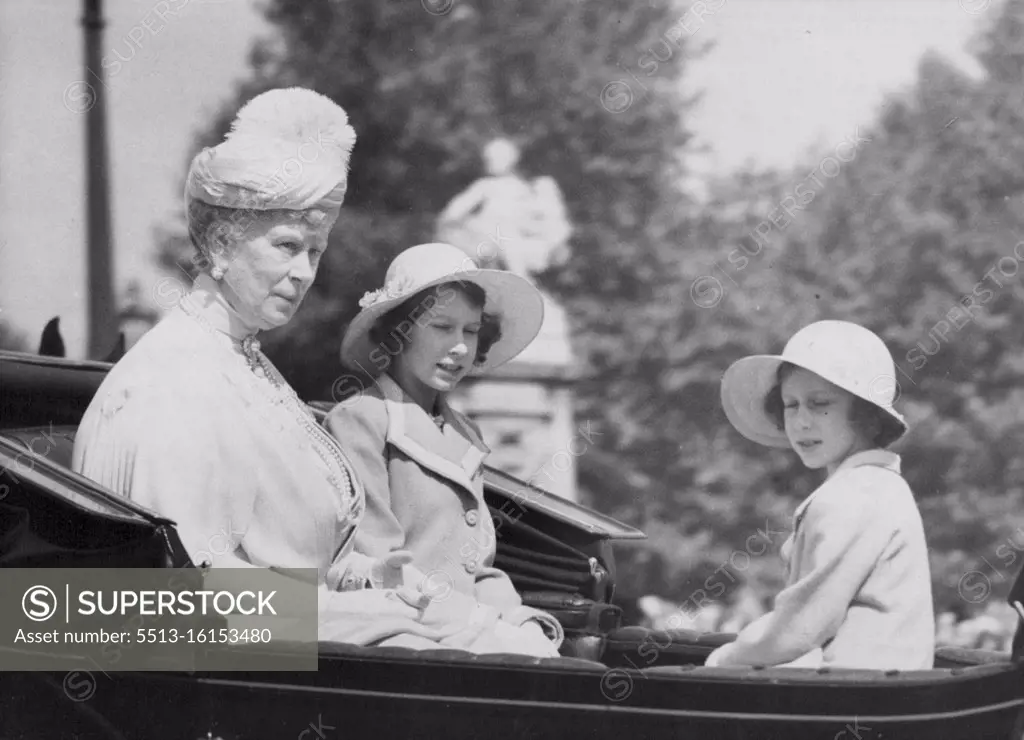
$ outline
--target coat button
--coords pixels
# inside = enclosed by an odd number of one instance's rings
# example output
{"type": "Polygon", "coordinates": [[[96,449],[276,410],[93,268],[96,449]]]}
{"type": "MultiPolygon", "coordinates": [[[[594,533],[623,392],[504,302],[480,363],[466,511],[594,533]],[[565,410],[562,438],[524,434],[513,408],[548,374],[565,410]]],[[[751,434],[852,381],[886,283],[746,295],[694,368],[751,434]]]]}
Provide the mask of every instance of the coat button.
{"type": "Polygon", "coordinates": [[[477,510],[470,510],[466,512],[465,517],[466,522],[471,526],[475,526],[479,520],[479,515],[477,510]]]}
{"type": "Polygon", "coordinates": [[[471,574],[475,573],[478,569],[478,563],[474,560],[466,562],[464,566],[466,571],[471,574]]]}

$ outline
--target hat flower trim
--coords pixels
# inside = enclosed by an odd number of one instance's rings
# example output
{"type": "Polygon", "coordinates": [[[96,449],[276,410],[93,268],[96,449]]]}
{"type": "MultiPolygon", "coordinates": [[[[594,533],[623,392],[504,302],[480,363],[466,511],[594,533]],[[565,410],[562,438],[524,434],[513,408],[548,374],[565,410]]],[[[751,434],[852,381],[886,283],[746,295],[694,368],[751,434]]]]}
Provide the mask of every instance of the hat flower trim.
{"type": "Polygon", "coordinates": [[[382,302],[399,298],[403,296],[414,288],[416,283],[415,279],[411,276],[395,277],[385,287],[375,290],[366,292],[360,300],[358,304],[360,308],[365,309],[382,302]]]}

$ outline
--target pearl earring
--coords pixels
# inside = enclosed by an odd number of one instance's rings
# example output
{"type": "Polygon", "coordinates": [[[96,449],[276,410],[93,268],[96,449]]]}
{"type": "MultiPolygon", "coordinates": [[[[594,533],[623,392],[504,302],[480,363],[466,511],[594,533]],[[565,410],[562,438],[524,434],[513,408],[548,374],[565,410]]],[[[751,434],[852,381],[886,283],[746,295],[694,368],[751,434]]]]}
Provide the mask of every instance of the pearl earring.
{"type": "Polygon", "coordinates": [[[213,279],[219,281],[224,277],[224,270],[218,266],[214,266],[211,270],[211,275],[213,279]]]}

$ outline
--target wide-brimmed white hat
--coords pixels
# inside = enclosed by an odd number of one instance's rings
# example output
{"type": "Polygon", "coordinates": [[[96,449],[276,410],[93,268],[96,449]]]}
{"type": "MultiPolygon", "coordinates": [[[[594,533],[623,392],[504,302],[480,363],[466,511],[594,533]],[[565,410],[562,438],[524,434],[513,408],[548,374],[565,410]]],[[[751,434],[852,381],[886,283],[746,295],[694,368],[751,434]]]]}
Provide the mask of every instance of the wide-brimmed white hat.
{"type": "Polygon", "coordinates": [[[878,407],[896,422],[901,430],[896,439],[906,433],[908,426],[903,416],[894,409],[898,386],[894,361],[883,341],[868,329],[846,321],[825,320],[811,324],[797,332],[786,345],[781,355],[753,355],[737,361],[726,370],[721,383],[721,399],[727,418],[742,435],[763,445],[782,448],[791,446],[785,432],[779,429],[765,409],[766,397],[778,381],[778,369],[785,362],[813,372],[838,387],[878,407]]]}
{"type": "MultiPolygon", "coordinates": [[[[452,281],[471,283],[480,287],[486,295],[484,312],[495,316],[500,321],[501,337],[491,346],[484,363],[473,368],[478,373],[493,369],[511,360],[530,344],[540,331],[544,315],[543,299],[539,290],[528,280],[518,275],[504,270],[482,269],[461,249],[446,243],[428,243],[412,247],[399,254],[391,263],[386,274],[383,288],[365,293],[359,303],[362,310],[349,324],[342,342],[341,359],[344,364],[372,375],[380,374],[381,368],[374,368],[369,354],[376,348],[369,335],[375,323],[388,312],[421,291],[452,281]]],[[[423,313],[428,314],[430,309],[426,305],[423,313]]]]}

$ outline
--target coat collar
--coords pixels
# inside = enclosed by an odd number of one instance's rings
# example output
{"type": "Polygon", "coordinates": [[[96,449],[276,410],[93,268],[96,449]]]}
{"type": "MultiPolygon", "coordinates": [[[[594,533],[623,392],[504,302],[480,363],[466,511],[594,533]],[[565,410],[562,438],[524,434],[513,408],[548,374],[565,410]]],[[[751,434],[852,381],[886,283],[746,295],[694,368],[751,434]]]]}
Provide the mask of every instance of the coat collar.
{"type": "Polygon", "coordinates": [[[868,465],[882,467],[898,474],[901,474],[901,457],[895,453],[882,449],[870,449],[851,455],[842,462],[828,479],[805,499],[797,508],[794,516],[797,523],[801,520],[805,510],[818,493],[827,487],[827,483],[846,471],[854,468],[868,465]]]}
{"type": "Polygon", "coordinates": [[[473,427],[441,397],[440,405],[447,431],[440,431],[428,413],[408,396],[389,375],[383,374],[376,380],[383,394],[388,414],[387,441],[403,451],[421,465],[463,487],[472,494],[477,495],[473,482],[490,450],[473,427]]]}
{"type": "Polygon", "coordinates": [[[192,291],[181,300],[188,302],[201,316],[203,320],[220,333],[239,343],[246,337],[257,334],[243,322],[241,316],[229,304],[216,280],[201,272],[194,281],[192,291]]]}

